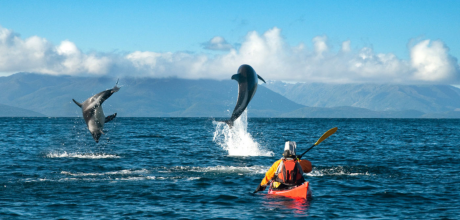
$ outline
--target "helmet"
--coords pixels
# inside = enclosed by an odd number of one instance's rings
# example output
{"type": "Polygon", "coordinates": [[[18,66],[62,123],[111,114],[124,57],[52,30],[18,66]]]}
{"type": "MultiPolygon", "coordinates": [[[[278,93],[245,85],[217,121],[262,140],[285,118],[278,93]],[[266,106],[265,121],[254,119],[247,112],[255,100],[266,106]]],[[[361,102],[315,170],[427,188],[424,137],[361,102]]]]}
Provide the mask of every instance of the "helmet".
{"type": "Polygon", "coordinates": [[[295,158],[296,154],[296,142],[292,141],[287,141],[285,144],[284,152],[283,153],[283,157],[288,158],[288,157],[291,158],[295,158]]]}

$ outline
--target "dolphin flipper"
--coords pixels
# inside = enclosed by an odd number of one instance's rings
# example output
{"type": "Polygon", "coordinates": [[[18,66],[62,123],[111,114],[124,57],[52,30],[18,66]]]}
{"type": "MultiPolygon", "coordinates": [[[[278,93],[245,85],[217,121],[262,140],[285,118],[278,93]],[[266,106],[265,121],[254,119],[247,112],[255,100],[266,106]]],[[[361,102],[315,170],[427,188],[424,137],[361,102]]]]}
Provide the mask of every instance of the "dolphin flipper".
{"type": "Polygon", "coordinates": [[[105,123],[106,123],[114,119],[117,115],[117,113],[115,113],[111,115],[106,117],[105,119],[105,123]]]}
{"type": "Polygon", "coordinates": [[[257,77],[265,83],[266,83],[264,79],[259,75],[257,73],[257,77]]]}
{"type": "Polygon", "coordinates": [[[235,81],[239,82],[240,74],[235,74],[230,78],[233,80],[237,80],[235,81]]]}
{"type": "Polygon", "coordinates": [[[82,104],[73,99],[72,99],[75,104],[77,105],[81,108],[82,108],[82,104]]]}

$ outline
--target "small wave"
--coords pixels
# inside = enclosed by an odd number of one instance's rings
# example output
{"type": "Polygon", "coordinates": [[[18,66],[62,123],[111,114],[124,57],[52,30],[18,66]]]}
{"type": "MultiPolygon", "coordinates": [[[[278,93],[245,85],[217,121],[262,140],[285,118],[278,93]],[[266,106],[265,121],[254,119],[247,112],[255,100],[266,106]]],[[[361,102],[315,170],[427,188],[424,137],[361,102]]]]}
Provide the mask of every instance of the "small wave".
{"type": "MultiPolygon", "coordinates": [[[[236,174],[240,175],[251,174],[263,174],[270,168],[263,166],[239,167],[233,166],[224,166],[202,167],[178,166],[174,167],[161,167],[155,170],[159,173],[181,173],[185,172],[198,173],[207,173],[236,174]]],[[[99,173],[95,172],[87,173],[79,172],[61,171],[60,174],[74,177],[103,176],[108,176],[106,177],[121,175],[134,175],[134,177],[145,177],[144,175],[153,172],[144,168],[139,170],[122,170],[106,172],[101,172],[99,173]]],[[[183,177],[179,176],[173,178],[196,178],[194,177],[189,177],[193,175],[186,175],[183,177]]],[[[154,179],[161,179],[164,177],[151,177],[154,179]]],[[[170,176],[166,178],[171,178],[170,176]]]]}
{"type": "Polygon", "coordinates": [[[341,175],[350,176],[371,176],[376,174],[370,174],[368,170],[361,168],[355,167],[351,167],[337,166],[339,167],[323,168],[314,168],[312,172],[311,172],[305,175],[310,176],[343,176],[341,175]]]}
{"type": "MultiPolygon", "coordinates": [[[[32,178],[26,178],[28,179],[24,179],[24,182],[30,183],[33,182],[60,182],[77,181],[82,181],[82,179],[78,178],[61,178],[57,179],[39,178],[36,179],[32,178]]],[[[94,178],[90,179],[86,179],[86,181],[94,181],[97,179],[93,179],[94,178]]]]}
{"type": "Polygon", "coordinates": [[[158,135],[136,135],[138,136],[134,136],[134,138],[163,138],[166,136],[158,135]]]}
{"type": "Polygon", "coordinates": [[[45,157],[48,158],[71,158],[90,159],[97,159],[116,158],[120,158],[120,156],[112,154],[98,153],[81,153],[77,152],[73,153],[69,153],[64,151],[65,152],[51,152],[46,154],[45,157]]]}
{"type": "Polygon", "coordinates": [[[274,154],[272,151],[262,150],[260,144],[255,141],[252,137],[250,133],[247,132],[247,111],[246,109],[236,121],[231,129],[226,123],[222,122],[218,122],[214,121],[213,123],[216,127],[214,134],[213,141],[227,151],[229,156],[273,156],[274,154]]]}
{"type": "Polygon", "coordinates": [[[265,173],[269,168],[270,167],[259,166],[245,167],[225,166],[216,166],[214,167],[195,167],[191,170],[197,172],[210,172],[229,173],[265,173]]]}
{"type": "Polygon", "coordinates": [[[123,178],[116,178],[113,180],[118,181],[139,181],[146,180],[149,178],[145,177],[127,177],[123,178]]]}
{"type": "Polygon", "coordinates": [[[101,179],[95,178],[78,178],[73,177],[69,178],[65,178],[51,179],[43,178],[33,179],[29,178],[24,180],[24,182],[32,183],[33,182],[88,182],[105,181],[112,180],[110,181],[117,180],[139,180],[148,179],[145,177],[137,177],[117,178],[114,179],[110,178],[105,178],[101,179]]]}
{"type": "Polygon", "coordinates": [[[189,181],[196,180],[200,179],[200,177],[191,177],[179,176],[165,177],[147,176],[141,176],[137,177],[127,177],[115,178],[111,180],[114,181],[134,181],[153,180],[185,180],[189,181]]]}
{"type": "Polygon", "coordinates": [[[158,180],[162,181],[167,180],[183,180],[190,181],[197,180],[201,179],[201,177],[179,176],[167,176],[163,177],[149,176],[129,176],[127,177],[123,177],[113,178],[109,177],[97,178],[73,177],[57,178],[53,179],[45,178],[28,178],[23,180],[23,181],[28,183],[37,182],[87,182],[108,181],[135,181],[158,180]]]}
{"type": "Polygon", "coordinates": [[[213,173],[224,173],[229,174],[233,173],[242,174],[253,173],[258,174],[265,173],[270,167],[260,166],[242,167],[228,166],[224,166],[202,167],[196,167],[180,166],[176,166],[178,167],[167,168],[163,171],[159,171],[162,172],[178,172],[182,171],[189,172],[213,173]]]}
{"type": "Polygon", "coordinates": [[[148,170],[144,169],[140,169],[142,170],[124,170],[108,172],[98,173],[73,173],[66,171],[61,171],[61,174],[69,175],[74,176],[95,176],[114,175],[126,175],[137,174],[148,173],[148,170]]]}

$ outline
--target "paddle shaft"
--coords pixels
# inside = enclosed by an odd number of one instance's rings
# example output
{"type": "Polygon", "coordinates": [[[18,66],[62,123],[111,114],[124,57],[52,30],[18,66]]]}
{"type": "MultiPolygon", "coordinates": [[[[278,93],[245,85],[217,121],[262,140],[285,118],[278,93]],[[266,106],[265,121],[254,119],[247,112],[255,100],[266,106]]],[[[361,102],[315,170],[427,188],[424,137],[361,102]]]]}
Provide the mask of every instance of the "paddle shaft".
{"type": "Polygon", "coordinates": [[[337,131],[337,127],[335,127],[331,129],[324,133],[313,146],[312,146],[299,156],[298,159],[299,159],[306,153],[314,147],[320,143],[333,134],[337,131]]]}
{"type": "Polygon", "coordinates": [[[299,156],[298,159],[301,159],[304,154],[305,154],[314,147],[317,146],[315,144],[312,146],[299,156]]]}

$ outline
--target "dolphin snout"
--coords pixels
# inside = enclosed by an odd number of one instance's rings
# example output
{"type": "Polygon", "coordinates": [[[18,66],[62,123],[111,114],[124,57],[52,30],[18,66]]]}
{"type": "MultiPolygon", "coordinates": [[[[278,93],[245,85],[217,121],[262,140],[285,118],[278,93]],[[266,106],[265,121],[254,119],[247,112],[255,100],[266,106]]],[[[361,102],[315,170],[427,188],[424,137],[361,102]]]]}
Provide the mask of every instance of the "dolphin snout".
{"type": "Polygon", "coordinates": [[[93,138],[96,142],[97,144],[99,141],[100,136],[101,138],[101,133],[97,132],[92,132],[94,133],[91,133],[93,137],[93,138]]]}

